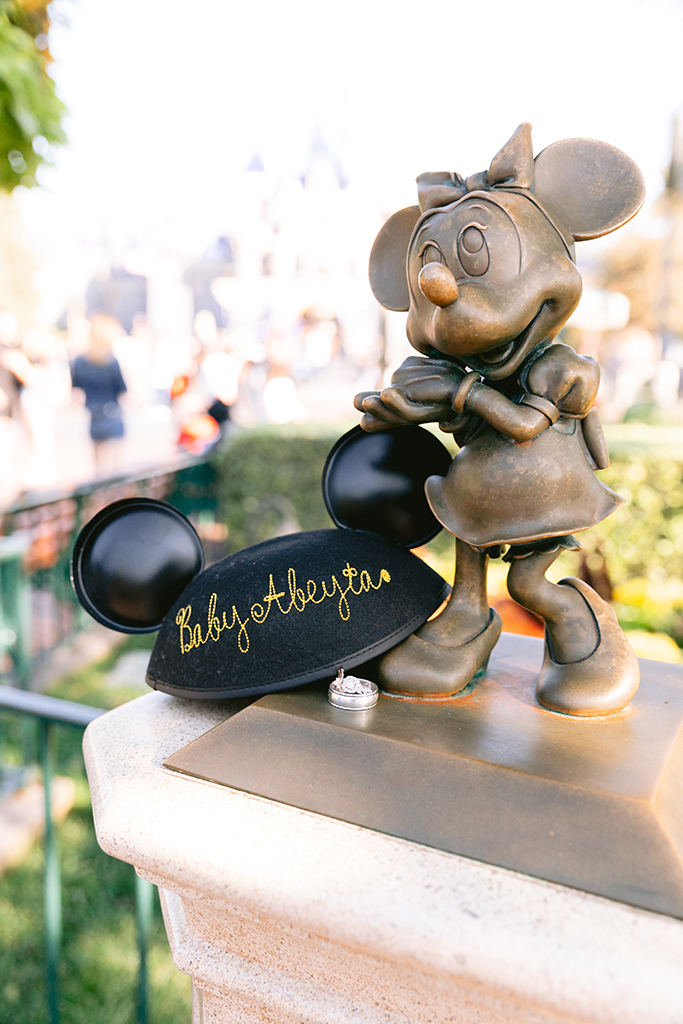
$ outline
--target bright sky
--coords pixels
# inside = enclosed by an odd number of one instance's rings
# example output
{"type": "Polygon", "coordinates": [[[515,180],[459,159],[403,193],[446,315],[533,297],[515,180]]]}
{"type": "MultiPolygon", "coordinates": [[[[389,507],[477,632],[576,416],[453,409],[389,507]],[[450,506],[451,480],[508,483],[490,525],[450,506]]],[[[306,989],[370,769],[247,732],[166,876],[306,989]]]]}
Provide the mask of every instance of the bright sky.
{"type": "Polygon", "coordinates": [[[71,111],[67,124],[70,146],[57,154],[57,168],[41,174],[45,187],[19,197],[57,291],[76,276],[82,248],[108,238],[122,243],[148,233],[183,251],[198,251],[225,228],[231,204],[230,178],[258,149],[269,171],[299,174],[305,166],[315,126],[342,155],[349,180],[380,198],[387,211],[415,202],[414,177],[424,170],[453,169],[465,174],[484,169],[521,120],[532,121],[535,152],[557,139],[576,135],[604,139],[624,149],[643,168],[651,201],[660,190],[670,151],[673,114],[683,105],[683,0],[469,0],[250,0],[57,0],[69,26],[56,25],[50,37],[59,92],[71,111]]]}

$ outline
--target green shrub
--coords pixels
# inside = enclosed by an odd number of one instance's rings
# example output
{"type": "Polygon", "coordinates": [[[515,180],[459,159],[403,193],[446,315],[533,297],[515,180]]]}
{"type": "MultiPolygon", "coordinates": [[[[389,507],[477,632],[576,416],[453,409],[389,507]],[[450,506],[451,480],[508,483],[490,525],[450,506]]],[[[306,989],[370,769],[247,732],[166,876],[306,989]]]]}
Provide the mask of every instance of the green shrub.
{"type": "MultiPolygon", "coordinates": [[[[129,1024],[134,1020],[138,963],[135,927],[134,868],[103,853],[97,845],[85,779],[77,774],[77,803],[59,829],[63,899],[63,937],[60,974],[62,1024],[129,1024]]],[[[20,865],[0,875],[0,1020],[5,1024],[36,1024],[47,1019],[44,973],[43,874],[42,845],[35,844],[20,865]]],[[[190,1019],[190,979],[174,968],[155,892],[153,925],[149,958],[149,999],[153,1024],[173,1024],[190,1019]]],[[[68,730],[60,730],[60,743],[68,730]]]]}
{"type": "Polygon", "coordinates": [[[614,607],[623,626],[665,632],[683,644],[683,461],[677,458],[649,454],[641,449],[629,454],[620,453],[613,458],[609,469],[599,473],[602,480],[626,499],[626,503],[607,519],[579,536],[585,552],[585,564],[589,572],[600,573],[604,564],[613,592],[614,607]]]}
{"type": "MultiPolygon", "coordinates": [[[[637,426],[639,436],[648,428],[652,434],[648,444],[638,444],[629,434],[611,444],[612,466],[598,475],[627,502],[600,525],[577,535],[583,547],[582,553],[563,553],[551,572],[552,579],[569,574],[582,576],[604,596],[612,599],[623,627],[666,633],[683,646],[683,459],[680,455],[679,433],[637,426]]],[[[293,529],[307,530],[332,526],[321,493],[321,473],[329,450],[345,428],[290,428],[256,429],[237,435],[216,458],[218,501],[217,519],[228,524],[228,549],[232,552],[293,529]]],[[[429,545],[433,559],[450,582],[452,578],[452,540],[444,532],[429,545]]]]}
{"type": "Polygon", "coordinates": [[[321,487],[322,472],[327,455],[344,428],[317,431],[300,428],[265,428],[239,433],[217,457],[216,466],[218,474],[218,518],[227,524],[229,531],[227,542],[229,551],[236,551],[285,532],[328,528],[333,525],[324,505],[321,487]]]}

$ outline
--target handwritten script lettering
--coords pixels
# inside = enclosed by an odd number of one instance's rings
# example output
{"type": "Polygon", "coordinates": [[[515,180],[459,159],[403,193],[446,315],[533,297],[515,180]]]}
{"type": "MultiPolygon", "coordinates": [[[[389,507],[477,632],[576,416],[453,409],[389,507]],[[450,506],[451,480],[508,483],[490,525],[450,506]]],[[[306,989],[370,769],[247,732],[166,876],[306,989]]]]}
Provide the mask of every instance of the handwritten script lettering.
{"type": "Polygon", "coordinates": [[[330,582],[308,580],[304,589],[297,585],[296,571],[292,568],[288,568],[286,588],[277,590],[272,573],[269,578],[268,590],[261,600],[252,604],[248,614],[243,618],[234,603],[229,611],[217,612],[218,595],[214,592],[209,599],[205,624],[201,622],[191,623],[192,606],[188,605],[180,609],[176,615],[181,651],[184,654],[211,641],[217,642],[224,631],[237,630],[237,645],[240,652],[246,654],[250,647],[249,624],[262,625],[268,618],[274,606],[282,615],[289,615],[291,611],[304,612],[308,604],[320,604],[327,599],[338,598],[338,610],[341,620],[346,621],[350,618],[351,610],[348,597],[380,589],[382,585],[391,581],[391,576],[386,569],[381,569],[377,583],[373,582],[367,569],[359,571],[347,562],[340,575],[346,579],[342,585],[336,576],[332,574],[330,582]]]}

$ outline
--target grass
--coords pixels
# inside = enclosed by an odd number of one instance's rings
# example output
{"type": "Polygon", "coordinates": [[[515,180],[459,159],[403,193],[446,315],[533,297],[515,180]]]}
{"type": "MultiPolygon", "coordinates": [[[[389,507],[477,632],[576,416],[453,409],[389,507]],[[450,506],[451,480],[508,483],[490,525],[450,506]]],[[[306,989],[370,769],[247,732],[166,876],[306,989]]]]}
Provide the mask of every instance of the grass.
{"type": "MultiPolygon", "coordinates": [[[[76,778],[77,792],[76,804],[59,829],[62,876],[64,938],[60,972],[62,1024],[134,1024],[138,960],[135,921],[135,869],[102,853],[97,844],[80,749],[81,731],[62,727],[58,731],[58,773],[76,778]]],[[[0,876],[0,1024],[37,1024],[47,1019],[44,978],[43,885],[42,844],[35,844],[21,865],[0,876]]],[[[191,980],[174,967],[155,893],[153,929],[149,960],[151,1024],[180,1024],[191,1019],[191,980]]],[[[129,637],[103,660],[61,681],[50,690],[50,694],[102,707],[111,708],[145,691],[133,686],[111,686],[106,675],[124,653],[152,646],[154,636],[129,637]]]]}

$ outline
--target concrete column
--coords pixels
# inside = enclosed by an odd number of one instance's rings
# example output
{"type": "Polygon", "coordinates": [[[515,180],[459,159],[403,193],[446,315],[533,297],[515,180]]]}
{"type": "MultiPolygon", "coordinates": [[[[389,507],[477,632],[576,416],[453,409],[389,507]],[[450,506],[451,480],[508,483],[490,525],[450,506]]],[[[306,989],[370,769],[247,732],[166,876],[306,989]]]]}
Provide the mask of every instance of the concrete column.
{"type": "Polygon", "coordinates": [[[683,1017],[683,921],[462,857],[167,770],[161,764],[171,754],[228,717],[230,702],[198,705],[153,692],[98,719],[89,726],[84,743],[98,839],[105,852],[134,864],[141,875],[159,885],[170,944],[176,966],[193,977],[193,1024],[470,1024],[679,1024],[683,1017]]]}

